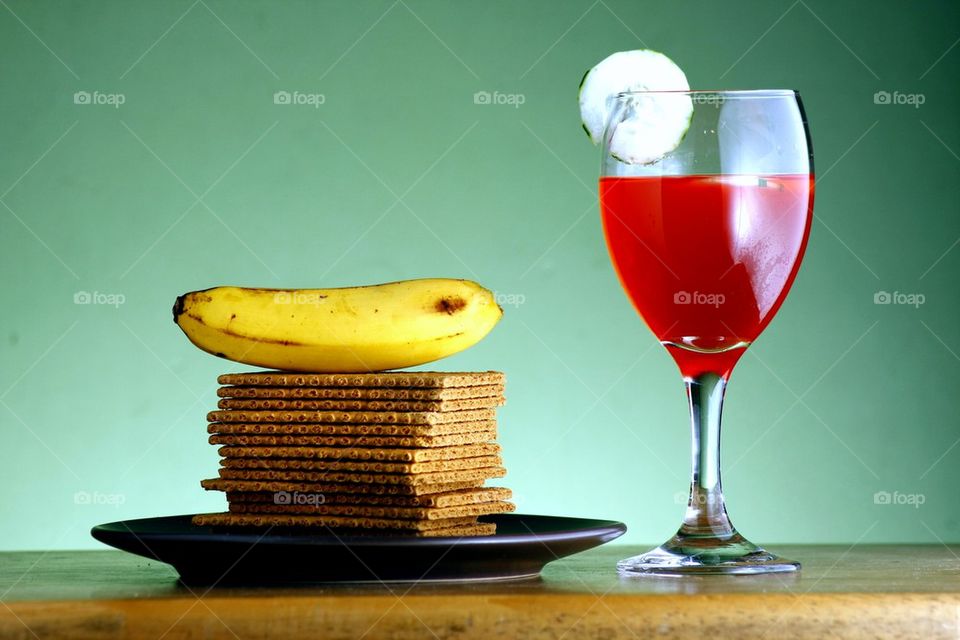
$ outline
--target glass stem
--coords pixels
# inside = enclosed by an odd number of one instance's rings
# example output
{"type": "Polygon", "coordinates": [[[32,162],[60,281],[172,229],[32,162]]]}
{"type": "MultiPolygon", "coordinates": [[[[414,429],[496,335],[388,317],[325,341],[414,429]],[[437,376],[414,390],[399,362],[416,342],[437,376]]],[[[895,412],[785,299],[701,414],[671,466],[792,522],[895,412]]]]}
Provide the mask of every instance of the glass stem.
{"type": "Polygon", "coordinates": [[[727,514],[722,489],[720,470],[721,411],[726,383],[725,376],[708,373],[685,379],[692,424],[692,474],[688,504],[682,525],[672,538],[649,552],[619,561],[617,567],[622,574],[742,574],[797,570],[800,564],[771,554],[742,537],[732,525],[727,514]]]}
{"type": "Polygon", "coordinates": [[[725,540],[739,537],[730,521],[726,511],[722,490],[720,467],[721,412],[726,382],[721,375],[706,373],[693,378],[686,378],[686,388],[688,396],[692,430],[692,476],[687,510],[678,535],[685,538],[707,538],[725,540]]]}

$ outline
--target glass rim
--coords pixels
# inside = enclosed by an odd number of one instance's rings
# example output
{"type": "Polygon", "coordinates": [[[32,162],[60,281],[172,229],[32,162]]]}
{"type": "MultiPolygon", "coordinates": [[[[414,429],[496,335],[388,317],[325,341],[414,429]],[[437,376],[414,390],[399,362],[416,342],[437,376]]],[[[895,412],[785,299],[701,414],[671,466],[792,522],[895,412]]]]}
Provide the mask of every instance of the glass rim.
{"type": "Polygon", "coordinates": [[[615,93],[616,98],[644,95],[714,95],[737,98],[756,98],[798,96],[800,91],[792,89],[757,89],[735,90],[711,89],[700,89],[696,90],[633,90],[615,93]]]}

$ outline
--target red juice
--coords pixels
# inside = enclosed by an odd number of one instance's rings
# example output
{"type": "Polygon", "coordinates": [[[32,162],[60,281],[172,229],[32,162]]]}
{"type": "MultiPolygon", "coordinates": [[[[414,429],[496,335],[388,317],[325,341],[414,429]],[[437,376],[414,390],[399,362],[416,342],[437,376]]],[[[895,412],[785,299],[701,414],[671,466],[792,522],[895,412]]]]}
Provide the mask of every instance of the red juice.
{"type": "Polygon", "coordinates": [[[811,174],[755,176],[747,175],[639,177],[602,177],[599,184],[601,209],[606,239],[615,269],[632,302],[651,330],[670,352],[686,378],[712,372],[727,377],[746,347],[762,332],[781,305],[795,277],[806,245],[812,216],[814,184],[811,174]]]}

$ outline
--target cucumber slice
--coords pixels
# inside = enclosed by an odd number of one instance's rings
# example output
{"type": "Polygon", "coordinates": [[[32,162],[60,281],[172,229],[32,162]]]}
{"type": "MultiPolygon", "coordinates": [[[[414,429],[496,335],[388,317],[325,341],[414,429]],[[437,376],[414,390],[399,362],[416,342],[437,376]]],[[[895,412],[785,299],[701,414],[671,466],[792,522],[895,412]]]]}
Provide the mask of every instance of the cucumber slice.
{"type": "MultiPolygon", "coordinates": [[[[689,91],[689,85],[683,71],[664,54],[649,50],[635,50],[614,53],[589,70],[580,83],[579,102],[583,127],[593,142],[598,145],[603,139],[604,132],[613,104],[610,97],[628,91],[689,91]]],[[[689,127],[693,112],[692,100],[688,94],[659,93],[633,96],[623,114],[623,118],[612,134],[609,146],[610,154],[624,162],[634,164],[650,164],[660,159],[679,145],[689,127]]]]}

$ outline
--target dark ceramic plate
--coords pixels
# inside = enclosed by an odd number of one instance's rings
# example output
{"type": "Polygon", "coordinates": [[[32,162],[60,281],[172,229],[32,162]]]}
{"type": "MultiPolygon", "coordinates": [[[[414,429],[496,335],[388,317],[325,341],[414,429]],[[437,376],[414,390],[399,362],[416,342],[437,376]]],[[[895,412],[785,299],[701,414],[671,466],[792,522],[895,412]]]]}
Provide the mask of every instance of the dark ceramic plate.
{"type": "Polygon", "coordinates": [[[480,518],[497,524],[497,532],[493,536],[421,538],[398,536],[336,536],[326,530],[311,532],[287,529],[253,530],[247,527],[213,527],[192,525],[191,514],[121,521],[95,526],[91,532],[94,538],[110,546],[173,565],[184,583],[203,585],[323,582],[380,582],[504,580],[537,577],[548,562],[601,545],[620,536],[627,530],[623,522],[538,515],[506,514],[480,518]]]}

